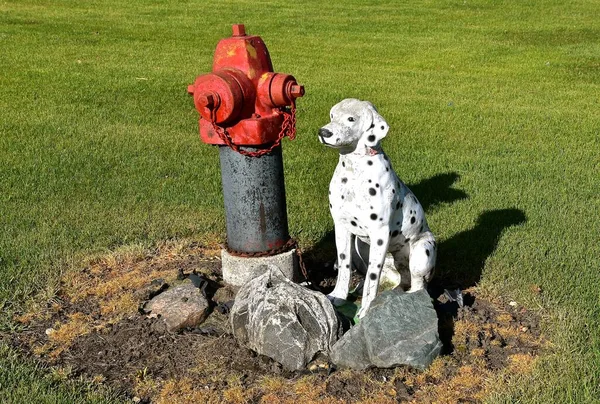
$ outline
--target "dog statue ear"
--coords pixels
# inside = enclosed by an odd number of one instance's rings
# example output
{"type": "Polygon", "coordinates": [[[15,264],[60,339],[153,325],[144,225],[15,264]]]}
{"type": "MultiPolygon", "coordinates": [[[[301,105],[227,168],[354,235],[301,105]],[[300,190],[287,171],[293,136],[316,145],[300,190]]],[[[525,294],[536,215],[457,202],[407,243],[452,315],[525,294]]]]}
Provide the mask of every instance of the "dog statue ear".
{"type": "Polygon", "coordinates": [[[387,134],[389,130],[389,126],[383,117],[379,114],[377,110],[372,103],[366,101],[366,104],[372,115],[372,121],[371,125],[366,133],[366,144],[369,146],[374,146],[380,142],[387,134]]]}

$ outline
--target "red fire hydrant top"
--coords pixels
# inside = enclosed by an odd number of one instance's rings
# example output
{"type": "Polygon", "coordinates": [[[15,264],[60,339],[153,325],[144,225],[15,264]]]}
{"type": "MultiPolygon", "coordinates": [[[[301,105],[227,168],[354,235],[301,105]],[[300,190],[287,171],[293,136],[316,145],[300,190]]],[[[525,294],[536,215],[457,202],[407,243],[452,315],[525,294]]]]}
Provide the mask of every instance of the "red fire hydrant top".
{"type": "Polygon", "coordinates": [[[201,139],[210,144],[237,146],[258,146],[279,143],[286,134],[293,138],[295,120],[293,115],[295,107],[295,99],[304,95],[304,87],[298,84],[293,76],[274,72],[268,50],[260,37],[246,35],[244,24],[233,25],[233,37],[220,40],[215,51],[212,72],[198,77],[193,85],[188,86],[188,92],[193,95],[195,105],[200,114],[199,126],[201,139]],[[287,106],[291,106],[291,112],[285,111],[287,106]]]}

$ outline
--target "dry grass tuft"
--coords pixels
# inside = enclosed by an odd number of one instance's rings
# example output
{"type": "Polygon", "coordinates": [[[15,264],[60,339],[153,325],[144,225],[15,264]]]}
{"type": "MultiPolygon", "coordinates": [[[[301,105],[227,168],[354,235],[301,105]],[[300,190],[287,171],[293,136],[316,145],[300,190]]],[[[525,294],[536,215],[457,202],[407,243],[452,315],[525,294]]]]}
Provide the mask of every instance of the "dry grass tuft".
{"type": "Polygon", "coordinates": [[[525,374],[530,373],[533,369],[535,365],[537,357],[529,354],[516,354],[509,356],[509,364],[508,371],[514,373],[521,374],[525,374]]]}
{"type": "Polygon", "coordinates": [[[38,355],[47,355],[53,359],[57,358],[62,352],[69,348],[77,337],[84,335],[91,330],[91,318],[80,312],[77,312],[69,315],[64,323],[56,323],[54,328],[48,330],[48,343],[40,347],[34,348],[34,352],[38,355]]]}
{"type": "Polygon", "coordinates": [[[175,404],[198,403],[217,403],[216,395],[211,391],[195,384],[191,379],[186,377],[176,380],[172,378],[163,384],[154,401],[158,404],[175,404]]]}

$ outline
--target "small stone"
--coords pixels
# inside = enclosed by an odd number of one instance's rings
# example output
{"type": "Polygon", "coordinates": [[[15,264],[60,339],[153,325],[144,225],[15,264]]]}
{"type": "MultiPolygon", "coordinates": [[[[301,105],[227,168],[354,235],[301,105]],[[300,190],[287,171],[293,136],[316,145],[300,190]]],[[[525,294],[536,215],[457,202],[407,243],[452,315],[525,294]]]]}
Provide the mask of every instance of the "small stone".
{"type": "Polygon", "coordinates": [[[213,300],[217,303],[225,303],[234,300],[236,294],[234,288],[228,285],[218,289],[215,293],[213,297],[213,300]]]}
{"type": "Polygon", "coordinates": [[[517,302],[513,301],[511,301],[508,303],[511,307],[515,307],[517,306],[517,302]]]}
{"type": "Polygon", "coordinates": [[[175,331],[189,327],[195,327],[204,321],[209,313],[209,302],[195,286],[189,281],[185,281],[184,283],[173,288],[169,289],[155,297],[145,305],[144,310],[150,313],[149,317],[160,317],[165,323],[169,331],[175,331]]]}
{"type": "Polygon", "coordinates": [[[50,337],[55,331],[53,328],[48,328],[45,330],[45,334],[50,337]]]}

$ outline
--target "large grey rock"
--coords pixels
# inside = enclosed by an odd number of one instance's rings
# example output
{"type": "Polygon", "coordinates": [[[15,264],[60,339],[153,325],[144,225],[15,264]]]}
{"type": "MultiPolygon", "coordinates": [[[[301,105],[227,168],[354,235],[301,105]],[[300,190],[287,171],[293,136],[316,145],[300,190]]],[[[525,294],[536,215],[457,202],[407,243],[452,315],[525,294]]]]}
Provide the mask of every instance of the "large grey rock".
{"type": "Polygon", "coordinates": [[[364,369],[370,367],[388,368],[400,365],[409,365],[419,369],[425,369],[439,355],[442,345],[438,333],[438,320],[430,297],[426,291],[422,290],[412,293],[405,293],[398,289],[381,293],[372,303],[369,310],[359,323],[347,332],[333,347],[330,357],[333,363],[341,367],[347,367],[355,369],[364,369]]]}
{"type": "Polygon", "coordinates": [[[286,370],[300,370],[319,352],[329,353],[331,347],[344,332],[332,305],[325,295],[307,289],[288,280],[276,266],[264,267],[265,273],[250,281],[240,288],[231,311],[230,319],[234,335],[239,343],[282,364],[286,370]]]}
{"type": "Polygon", "coordinates": [[[209,303],[206,298],[202,295],[201,291],[188,280],[182,284],[169,289],[156,296],[145,305],[144,310],[150,313],[150,317],[159,317],[166,323],[167,327],[170,331],[176,331],[184,328],[197,326],[205,320],[209,313],[209,303]]]}

